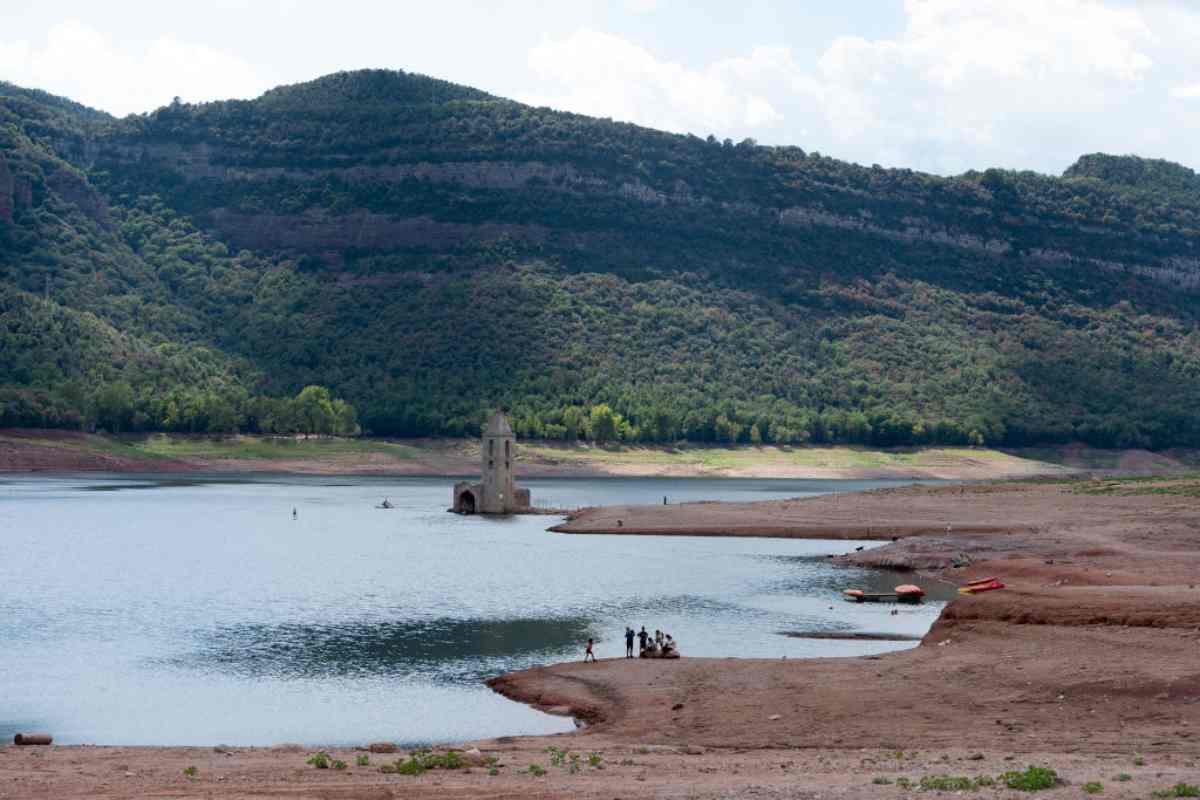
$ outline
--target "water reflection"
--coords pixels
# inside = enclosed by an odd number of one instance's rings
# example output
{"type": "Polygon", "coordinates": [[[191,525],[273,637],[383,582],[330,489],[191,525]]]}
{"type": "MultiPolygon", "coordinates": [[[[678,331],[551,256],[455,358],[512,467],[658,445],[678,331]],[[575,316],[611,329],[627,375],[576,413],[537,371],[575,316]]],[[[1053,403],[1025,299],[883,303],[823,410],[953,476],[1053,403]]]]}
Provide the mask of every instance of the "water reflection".
{"type": "Polygon", "coordinates": [[[590,621],[582,618],[482,620],[444,618],[424,621],[362,622],[331,625],[289,624],[243,624],[226,626],[202,635],[202,649],[174,662],[178,665],[222,670],[246,677],[298,678],[390,676],[429,672],[459,680],[476,679],[476,669],[445,668],[460,661],[481,667],[489,659],[507,659],[579,649],[591,633],[590,621]]]}
{"type": "Polygon", "coordinates": [[[187,487],[204,485],[207,481],[194,480],[170,479],[168,480],[157,480],[153,482],[144,482],[140,483],[127,481],[87,485],[79,487],[82,491],[95,492],[116,492],[130,490],[140,490],[187,487]]]}

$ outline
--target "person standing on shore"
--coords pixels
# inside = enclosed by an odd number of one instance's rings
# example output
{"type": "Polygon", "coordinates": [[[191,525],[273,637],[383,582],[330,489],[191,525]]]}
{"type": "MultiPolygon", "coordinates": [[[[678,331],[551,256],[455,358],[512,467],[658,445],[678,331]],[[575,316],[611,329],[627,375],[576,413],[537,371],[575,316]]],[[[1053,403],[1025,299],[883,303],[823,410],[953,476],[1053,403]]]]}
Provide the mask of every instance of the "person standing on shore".
{"type": "Polygon", "coordinates": [[[588,637],[586,648],[584,662],[586,663],[590,657],[593,662],[597,661],[593,651],[593,639],[588,637]]]}
{"type": "Polygon", "coordinates": [[[625,631],[626,653],[626,658],[633,658],[633,646],[635,634],[631,627],[627,626],[625,631]]]}
{"type": "Polygon", "coordinates": [[[640,652],[644,652],[647,648],[647,643],[649,635],[643,625],[638,635],[640,642],[640,652]]]}

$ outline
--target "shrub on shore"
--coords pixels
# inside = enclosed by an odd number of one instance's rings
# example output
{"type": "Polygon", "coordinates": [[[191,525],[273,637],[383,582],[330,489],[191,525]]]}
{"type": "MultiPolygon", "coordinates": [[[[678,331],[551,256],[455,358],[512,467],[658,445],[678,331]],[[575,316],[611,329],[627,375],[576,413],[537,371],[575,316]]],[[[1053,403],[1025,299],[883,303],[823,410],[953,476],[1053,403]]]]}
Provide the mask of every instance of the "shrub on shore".
{"type": "Polygon", "coordinates": [[[1031,792],[1053,788],[1058,782],[1058,776],[1054,769],[1031,766],[1024,771],[1012,771],[1005,773],[1001,777],[1008,788],[1031,792]]]}

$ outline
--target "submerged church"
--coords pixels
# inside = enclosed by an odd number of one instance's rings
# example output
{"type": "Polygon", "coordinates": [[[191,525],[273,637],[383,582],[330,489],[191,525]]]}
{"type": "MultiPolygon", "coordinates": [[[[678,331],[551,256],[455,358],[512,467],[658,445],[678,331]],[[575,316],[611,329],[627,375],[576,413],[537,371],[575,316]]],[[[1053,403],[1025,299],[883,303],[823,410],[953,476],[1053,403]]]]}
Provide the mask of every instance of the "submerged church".
{"type": "Polygon", "coordinates": [[[458,513],[509,514],[527,510],[530,505],[530,492],[515,485],[513,478],[513,467],[516,457],[516,438],[509,423],[502,411],[497,411],[490,420],[483,434],[481,449],[482,480],[478,483],[460,482],[454,486],[452,511],[458,513]]]}

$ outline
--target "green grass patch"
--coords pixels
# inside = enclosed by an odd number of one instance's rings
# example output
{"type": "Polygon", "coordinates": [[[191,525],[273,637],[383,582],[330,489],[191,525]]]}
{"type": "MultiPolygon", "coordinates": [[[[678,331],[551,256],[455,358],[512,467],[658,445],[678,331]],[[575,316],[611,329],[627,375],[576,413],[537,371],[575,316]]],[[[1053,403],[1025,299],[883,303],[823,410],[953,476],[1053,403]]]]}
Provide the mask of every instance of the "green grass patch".
{"type": "Polygon", "coordinates": [[[948,447],[877,449],[854,446],[790,446],[768,445],[712,446],[681,444],[675,446],[556,444],[541,442],[523,442],[520,449],[528,455],[543,460],[626,465],[697,467],[711,471],[748,469],[759,466],[774,466],[831,470],[902,468],[943,468],[988,462],[995,464],[1007,462],[1034,472],[1058,471],[1061,467],[1021,456],[984,448],[948,447]]]}
{"type": "Polygon", "coordinates": [[[1200,786],[1193,785],[1181,782],[1167,789],[1152,791],[1152,796],[1156,798],[1169,798],[1200,797],[1200,786]]]}
{"type": "Polygon", "coordinates": [[[213,437],[174,436],[162,434],[131,441],[126,448],[148,458],[221,460],[225,459],[268,460],[317,459],[373,454],[383,454],[396,459],[408,460],[418,457],[422,451],[415,446],[381,440],[326,437],[305,438],[249,436],[244,435],[213,437]]]}
{"type": "Polygon", "coordinates": [[[1049,768],[1030,766],[1024,771],[1012,771],[1002,774],[1001,779],[1008,788],[1030,792],[1044,790],[1052,788],[1057,784],[1058,778],[1056,771],[1049,768]]]}
{"type": "Polygon", "coordinates": [[[381,766],[380,771],[387,774],[396,774],[414,776],[420,775],[427,771],[437,769],[455,770],[463,768],[467,765],[459,751],[449,751],[443,754],[435,754],[428,751],[415,751],[406,759],[398,759],[394,764],[381,766]]]}
{"type": "Polygon", "coordinates": [[[927,791],[970,791],[976,789],[974,781],[970,778],[965,776],[935,775],[922,777],[919,783],[921,789],[927,791]]]}
{"type": "Polygon", "coordinates": [[[1087,794],[1095,794],[1102,793],[1104,790],[1103,784],[1099,782],[1093,781],[1085,783],[1080,787],[1082,791],[1087,794]]]}

